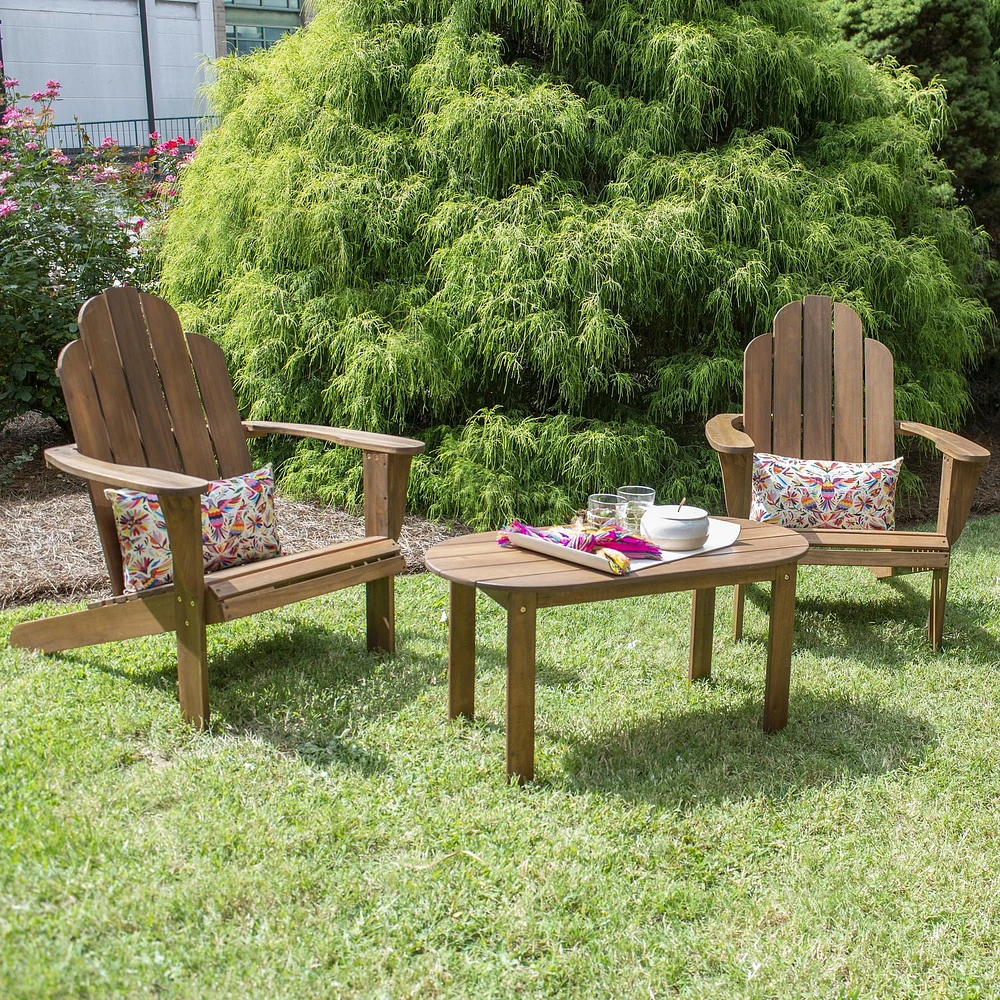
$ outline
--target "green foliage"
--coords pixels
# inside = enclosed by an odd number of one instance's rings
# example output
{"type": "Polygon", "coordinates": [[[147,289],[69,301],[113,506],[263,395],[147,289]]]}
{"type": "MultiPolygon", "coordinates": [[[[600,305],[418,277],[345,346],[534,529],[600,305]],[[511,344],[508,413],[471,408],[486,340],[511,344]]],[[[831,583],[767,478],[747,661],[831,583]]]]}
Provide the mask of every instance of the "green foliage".
{"type": "Polygon", "coordinates": [[[55,370],[57,353],[74,335],[76,313],[83,299],[118,280],[129,270],[131,238],[123,228],[107,188],[94,174],[82,178],[72,173],[67,156],[46,147],[45,135],[51,121],[51,104],[60,89],[53,80],[46,91],[32,94],[33,104],[19,105],[18,81],[10,78],[2,80],[0,130],[0,423],[32,408],[65,422],[66,413],[55,370]]]}
{"type": "Polygon", "coordinates": [[[997,38],[992,34],[990,0],[830,0],[834,15],[845,35],[871,60],[891,56],[904,65],[909,65],[920,79],[927,83],[938,76],[947,89],[951,124],[942,142],[941,153],[955,173],[959,184],[974,197],[976,190],[995,185],[1000,178],[1000,77],[992,54],[997,38]]]}
{"type": "MultiPolygon", "coordinates": [[[[164,247],[164,286],[189,325],[217,336],[229,355],[241,404],[256,418],[297,419],[421,435],[433,446],[414,470],[411,500],[483,527],[515,513],[530,520],[562,516],[591,492],[640,478],[668,497],[683,491],[717,505],[715,462],[703,449],[700,422],[713,412],[738,406],[742,348],[788,299],[823,291],[852,303],[896,356],[903,414],[949,426],[967,407],[962,367],[977,355],[988,311],[969,289],[981,278],[984,244],[954,200],[948,174],[931,151],[945,128],[944,92],[890,66],[873,67],[831,35],[820,8],[803,0],[745,3],[638,0],[628,3],[490,1],[330,0],[309,27],[257,56],[222,61],[215,96],[223,124],[208,136],[187,172],[164,247]]],[[[322,459],[305,443],[284,464],[285,485],[356,503],[359,478],[355,456],[322,459]]]]}
{"type": "MultiPolygon", "coordinates": [[[[396,583],[397,654],[389,658],[365,653],[363,586],[213,627],[208,632],[212,732],[198,734],[182,722],[177,702],[175,638],[169,633],[46,656],[0,644],[0,995],[6,1000],[260,1000],[465,1000],[777,1000],[995,1000],[1000,976],[996,887],[1000,725],[1000,516],[971,521],[951,560],[945,653],[934,653],[925,639],[930,574],[905,577],[888,586],[862,567],[801,567],[788,728],[773,735],[761,731],[768,614],[767,587],[749,587],[745,642],[731,643],[732,602],[718,600],[712,683],[687,682],[691,597],[681,593],[547,609],[537,617],[536,781],[523,788],[504,782],[507,611],[482,594],[478,600],[475,722],[447,722],[447,582],[428,574],[401,577],[396,583]]],[[[67,611],[51,604],[0,611],[0,637],[19,621],[67,611]]]]}
{"type": "Polygon", "coordinates": [[[127,281],[145,287],[156,283],[156,255],[167,209],[177,196],[176,177],[194,151],[195,140],[167,140],[125,166],[118,145],[109,137],[97,148],[80,129],[83,151],[74,164],[61,150],[50,148],[46,141],[60,84],[50,80],[46,90],[27,95],[19,93],[17,79],[0,79],[0,349],[0,423],[32,409],[65,423],[67,416],[55,368],[60,349],[77,334],[76,315],[83,301],[107,287],[127,281]]]}

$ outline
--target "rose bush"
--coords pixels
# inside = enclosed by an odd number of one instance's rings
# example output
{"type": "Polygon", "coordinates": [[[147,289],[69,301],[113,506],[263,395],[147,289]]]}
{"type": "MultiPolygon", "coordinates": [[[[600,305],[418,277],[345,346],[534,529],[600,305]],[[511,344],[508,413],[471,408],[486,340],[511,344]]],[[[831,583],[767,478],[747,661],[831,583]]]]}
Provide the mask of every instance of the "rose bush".
{"type": "Polygon", "coordinates": [[[54,368],[59,349],[76,334],[76,314],[83,300],[111,285],[127,282],[145,287],[155,284],[158,240],[167,211],[177,196],[176,176],[193,154],[194,140],[175,139],[159,145],[157,135],[147,153],[131,163],[123,162],[122,152],[111,138],[96,146],[82,135],[83,154],[75,160],[46,144],[60,83],[50,79],[45,90],[21,95],[16,78],[4,78],[0,130],[0,424],[26,410],[38,410],[63,422],[67,417],[54,368]]]}

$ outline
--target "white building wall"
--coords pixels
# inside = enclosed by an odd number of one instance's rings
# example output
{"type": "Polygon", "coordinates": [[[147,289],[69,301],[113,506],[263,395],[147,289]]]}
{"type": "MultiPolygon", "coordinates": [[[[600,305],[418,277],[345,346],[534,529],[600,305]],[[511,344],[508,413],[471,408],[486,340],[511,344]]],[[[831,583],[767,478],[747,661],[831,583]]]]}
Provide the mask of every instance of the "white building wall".
{"type": "MultiPolygon", "coordinates": [[[[147,118],[138,0],[0,0],[0,17],[5,75],[19,78],[22,93],[42,89],[50,78],[62,83],[61,97],[54,107],[56,123],[112,121],[147,118]]],[[[210,110],[199,90],[206,79],[206,63],[217,55],[216,0],[146,0],[154,108],[156,118],[201,116],[210,110]]]]}

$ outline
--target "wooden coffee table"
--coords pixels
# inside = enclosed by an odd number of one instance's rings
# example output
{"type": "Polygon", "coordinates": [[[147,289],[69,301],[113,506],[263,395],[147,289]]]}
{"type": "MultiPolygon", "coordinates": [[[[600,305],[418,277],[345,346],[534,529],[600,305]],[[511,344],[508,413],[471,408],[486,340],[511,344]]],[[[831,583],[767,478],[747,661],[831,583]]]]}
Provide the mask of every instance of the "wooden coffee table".
{"type": "Polygon", "coordinates": [[[690,681],[710,676],[716,587],[757,582],[772,582],[763,725],[768,733],[782,728],[787,721],[797,562],[808,550],[808,543],[792,530],[740,519],[741,534],[732,546],[619,577],[518,548],[498,546],[496,532],[459,536],[433,546],[425,555],[427,569],[450,581],[448,717],[474,718],[475,682],[475,608],[477,587],[507,609],[506,772],[524,782],[534,777],[535,653],[536,609],[688,590],[693,591],[689,675],[690,681]]]}

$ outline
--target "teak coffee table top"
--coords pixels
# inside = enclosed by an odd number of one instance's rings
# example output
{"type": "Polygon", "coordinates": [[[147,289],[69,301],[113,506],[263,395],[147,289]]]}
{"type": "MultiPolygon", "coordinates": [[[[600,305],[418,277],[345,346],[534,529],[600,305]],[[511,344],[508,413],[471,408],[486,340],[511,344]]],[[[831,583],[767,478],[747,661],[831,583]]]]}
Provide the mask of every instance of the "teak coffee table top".
{"type": "Polygon", "coordinates": [[[433,546],[425,555],[425,565],[435,574],[455,583],[478,587],[486,591],[532,591],[538,594],[538,607],[558,606],[587,601],[719,586],[711,579],[723,575],[729,576],[749,568],[754,571],[754,580],[759,580],[758,570],[798,561],[808,549],[808,544],[798,533],[778,526],[731,518],[716,518],[741,523],[741,532],[736,542],[725,548],[652,567],[624,576],[618,576],[520,548],[499,546],[496,531],[455,537],[433,546]],[[608,587],[608,596],[594,597],[590,592],[595,588],[602,591],[608,587]]]}
{"type": "Polygon", "coordinates": [[[771,582],[771,593],[763,726],[769,732],[782,728],[787,720],[797,561],[808,551],[808,542],[792,530],[740,519],[741,533],[734,545],[621,576],[617,576],[515,547],[500,547],[495,531],[452,538],[432,547],[425,555],[426,568],[450,581],[448,668],[448,717],[474,718],[475,686],[475,628],[477,587],[507,609],[507,776],[530,781],[534,774],[535,651],[536,609],[687,590],[693,591],[688,679],[695,680],[710,676],[716,587],[755,582],[771,582]]]}

